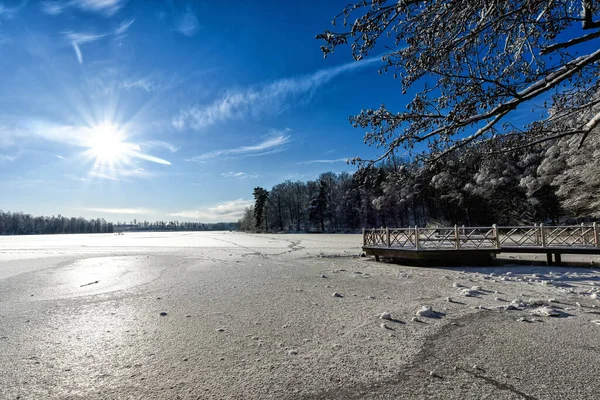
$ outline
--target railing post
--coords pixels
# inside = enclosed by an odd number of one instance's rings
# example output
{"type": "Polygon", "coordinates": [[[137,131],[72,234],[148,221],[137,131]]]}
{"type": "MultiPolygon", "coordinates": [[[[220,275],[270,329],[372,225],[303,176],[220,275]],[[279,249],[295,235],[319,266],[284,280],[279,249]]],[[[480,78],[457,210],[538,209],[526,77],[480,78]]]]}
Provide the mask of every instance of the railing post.
{"type": "Polygon", "coordinates": [[[595,222],[593,223],[594,241],[596,243],[594,243],[596,247],[600,247],[600,244],[599,235],[597,222],[595,222]]]}
{"type": "Polygon", "coordinates": [[[546,246],[546,242],[545,229],[543,223],[540,223],[539,227],[540,229],[540,234],[542,247],[545,248],[546,246]]]}
{"type": "Polygon", "coordinates": [[[582,245],[586,246],[586,240],[585,235],[584,224],[582,221],[581,226],[581,235],[582,245]]]}
{"type": "Polygon", "coordinates": [[[455,241],[455,243],[456,249],[460,249],[460,239],[459,234],[458,227],[455,223],[454,227],[455,241]]]}
{"type": "Polygon", "coordinates": [[[415,225],[415,249],[418,250],[419,250],[420,245],[419,244],[419,229],[417,225],[415,225]]]}
{"type": "Polygon", "coordinates": [[[391,247],[390,238],[389,228],[388,227],[384,228],[386,229],[386,243],[388,248],[391,247]]]}
{"type": "Polygon", "coordinates": [[[494,245],[496,249],[500,249],[500,245],[499,234],[498,229],[496,224],[493,224],[492,227],[494,238],[494,245]]]}

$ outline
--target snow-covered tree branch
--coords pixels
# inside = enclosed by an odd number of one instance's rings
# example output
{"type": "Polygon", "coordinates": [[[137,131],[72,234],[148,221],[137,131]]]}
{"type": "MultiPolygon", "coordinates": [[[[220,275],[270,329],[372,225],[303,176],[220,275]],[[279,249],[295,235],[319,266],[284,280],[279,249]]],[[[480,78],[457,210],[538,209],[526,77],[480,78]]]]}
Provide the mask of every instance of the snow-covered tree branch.
{"type": "Polygon", "coordinates": [[[342,29],[337,32],[327,30],[316,37],[324,41],[321,48],[326,56],[340,46],[349,45],[355,60],[359,61],[372,53],[383,51],[381,73],[390,72],[399,82],[399,94],[408,98],[400,110],[390,110],[384,105],[378,108],[363,110],[349,119],[354,126],[366,129],[365,143],[385,149],[380,159],[391,157],[400,147],[412,151],[416,145],[426,143],[435,158],[462,147],[506,136],[521,136],[525,145],[559,137],[580,135],[582,141],[596,130],[600,119],[594,95],[598,90],[600,23],[597,18],[600,8],[596,0],[515,0],[499,1],[467,0],[447,1],[371,0],[348,5],[334,20],[334,26],[341,22],[342,29]],[[537,117],[521,124],[516,114],[535,107],[542,110],[537,117]]]}

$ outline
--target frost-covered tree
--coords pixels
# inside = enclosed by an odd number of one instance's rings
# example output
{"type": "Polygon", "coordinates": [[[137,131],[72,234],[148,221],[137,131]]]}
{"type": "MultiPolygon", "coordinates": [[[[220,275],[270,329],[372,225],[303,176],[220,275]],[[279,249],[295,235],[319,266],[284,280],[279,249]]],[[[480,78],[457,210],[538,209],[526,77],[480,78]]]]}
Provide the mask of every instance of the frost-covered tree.
{"type": "Polygon", "coordinates": [[[599,101],[593,94],[598,91],[600,23],[597,19],[600,12],[599,0],[429,0],[369,0],[348,5],[333,21],[334,25],[342,25],[339,31],[325,31],[316,37],[325,42],[321,48],[326,56],[339,46],[350,45],[355,61],[382,52],[383,66],[379,72],[391,72],[399,81],[402,95],[410,95],[403,110],[390,110],[383,105],[376,109],[367,109],[350,118],[353,126],[367,129],[365,143],[386,149],[379,159],[389,157],[399,148],[413,149],[416,144],[428,143],[435,158],[461,147],[507,135],[521,137],[523,146],[565,136],[577,136],[581,143],[600,123],[600,114],[595,108],[599,101]],[[515,114],[533,107],[534,103],[542,109],[531,122],[524,125],[515,114]],[[578,121],[566,129],[566,121],[578,121]]]}
{"type": "MultiPolygon", "coordinates": [[[[265,205],[268,199],[269,193],[266,189],[260,187],[256,187],[253,192],[254,200],[255,198],[254,211],[254,216],[255,220],[256,228],[261,229],[263,222],[263,218],[265,215],[264,210],[265,212],[265,205]]],[[[265,225],[268,227],[267,221],[265,221],[265,225]]]]}
{"type": "Polygon", "coordinates": [[[561,139],[547,150],[545,157],[538,169],[541,183],[548,183],[556,188],[556,195],[560,198],[562,207],[573,217],[600,217],[600,135],[592,135],[580,148],[578,139],[574,137],[561,139]]]}

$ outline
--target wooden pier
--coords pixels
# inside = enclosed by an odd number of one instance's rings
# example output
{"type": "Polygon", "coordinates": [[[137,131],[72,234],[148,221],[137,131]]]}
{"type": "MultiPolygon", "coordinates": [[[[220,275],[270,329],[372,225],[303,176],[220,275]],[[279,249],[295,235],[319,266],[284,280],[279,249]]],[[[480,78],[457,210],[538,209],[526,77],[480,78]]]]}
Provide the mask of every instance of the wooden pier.
{"type": "Polygon", "coordinates": [[[543,225],[502,227],[494,225],[489,227],[449,227],[427,228],[395,228],[363,229],[363,251],[368,255],[373,255],[378,262],[381,256],[412,261],[421,264],[444,264],[487,265],[500,253],[546,253],[548,265],[560,265],[562,254],[600,254],[599,226],[594,222],[592,225],[548,226],[543,225]]]}

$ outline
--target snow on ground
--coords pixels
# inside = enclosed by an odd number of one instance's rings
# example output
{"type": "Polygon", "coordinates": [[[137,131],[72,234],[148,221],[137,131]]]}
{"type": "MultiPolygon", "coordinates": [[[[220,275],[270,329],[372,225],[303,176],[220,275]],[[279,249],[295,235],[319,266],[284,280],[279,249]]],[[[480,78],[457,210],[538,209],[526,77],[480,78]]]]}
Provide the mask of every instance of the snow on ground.
{"type": "Polygon", "coordinates": [[[593,399],[600,393],[599,366],[600,273],[597,269],[519,266],[452,268],[409,267],[360,257],[361,235],[252,235],[233,232],[140,234],[0,237],[0,398],[195,398],[457,398],[520,398],[593,399]]]}

